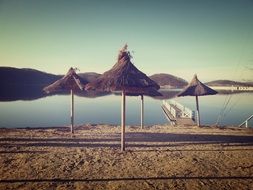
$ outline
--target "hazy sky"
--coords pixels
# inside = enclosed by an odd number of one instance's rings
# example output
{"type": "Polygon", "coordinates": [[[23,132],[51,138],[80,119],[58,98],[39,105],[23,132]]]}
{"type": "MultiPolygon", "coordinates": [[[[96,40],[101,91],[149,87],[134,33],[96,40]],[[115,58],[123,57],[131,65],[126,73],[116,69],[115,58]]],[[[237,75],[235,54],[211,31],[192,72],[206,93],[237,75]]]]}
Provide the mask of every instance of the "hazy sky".
{"type": "Polygon", "coordinates": [[[130,51],[134,51],[132,61],[138,68],[147,74],[162,73],[168,73],[176,75],[189,81],[196,72],[202,81],[206,81],[218,79],[245,80],[253,80],[253,0],[145,0],[92,0],[88,1],[82,0],[0,0],[0,66],[9,66],[21,68],[32,68],[56,74],[64,74],[71,66],[79,68],[81,72],[88,72],[93,71],[101,73],[109,69],[115,64],[119,49],[127,42],[130,51]]]}

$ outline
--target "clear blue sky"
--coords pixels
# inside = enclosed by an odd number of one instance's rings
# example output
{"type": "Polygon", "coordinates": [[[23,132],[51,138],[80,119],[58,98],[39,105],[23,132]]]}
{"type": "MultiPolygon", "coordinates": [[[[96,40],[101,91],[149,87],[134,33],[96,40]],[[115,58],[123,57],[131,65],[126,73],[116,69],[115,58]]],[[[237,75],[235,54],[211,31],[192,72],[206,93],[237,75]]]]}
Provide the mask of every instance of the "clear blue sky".
{"type": "Polygon", "coordinates": [[[101,73],[111,68],[116,61],[118,50],[127,42],[131,51],[133,51],[133,62],[137,67],[148,75],[156,73],[168,73],[176,75],[189,81],[196,72],[202,81],[208,81],[218,79],[245,80],[253,80],[253,0],[155,0],[151,1],[137,0],[73,0],[69,1],[59,0],[0,0],[0,66],[9,66],[21,68],[32,68],[56,74],[64,74],[71,66],[79,68],[81,72],[88,72],[93,71],[101,73]]]}

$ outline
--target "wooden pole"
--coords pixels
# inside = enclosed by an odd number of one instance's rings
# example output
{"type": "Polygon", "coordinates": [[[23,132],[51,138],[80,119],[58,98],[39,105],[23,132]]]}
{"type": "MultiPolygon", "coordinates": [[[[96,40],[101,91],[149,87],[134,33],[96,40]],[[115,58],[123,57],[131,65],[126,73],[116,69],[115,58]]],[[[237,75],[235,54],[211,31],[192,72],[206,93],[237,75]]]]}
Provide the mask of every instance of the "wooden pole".
{"type": "Polygon", "coordinates": [[[196,100],[197,114],[197,125],[200,126],[200,116],[199,107],[198,96],[196,96],[196,100]]]}
{"type": "Polygon", "coordinates": [[[141,129],[143,129],[144,123],[144,102],[143,95],[141,95],[141,129]]]}
{"type": "Polygon", "coordinates": [[[73,135],[74,131],[74,96],[72,88],[71,90],[71,132],[73,135]]]}
{"type": "Polygon", "coordinates": [[[122,94],[122,98],[121,113],[121,151],[125,151],[125,92],[123,89],[122,94]]]}

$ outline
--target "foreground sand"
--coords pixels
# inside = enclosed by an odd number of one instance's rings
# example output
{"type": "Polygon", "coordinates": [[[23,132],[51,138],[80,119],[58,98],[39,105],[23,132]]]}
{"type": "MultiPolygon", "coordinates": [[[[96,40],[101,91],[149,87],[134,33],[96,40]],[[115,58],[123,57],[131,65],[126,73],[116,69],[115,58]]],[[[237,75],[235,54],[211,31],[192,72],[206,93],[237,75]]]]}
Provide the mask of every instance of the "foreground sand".
{"type": "Polygon", "coordinates": [[[152,126],[142,130],[137,127],[127,127],[126,134],[127,147],[125,152],[120,152],[120,127],[103,125],[86,125],[77,127],[75,136],[69,136],[68,128],[28,129],[0,129],[0,189],[107,189],[187,189],[191,190],[198,189],[236,189],[240,190],[253,189],[253,129],[244,129],[228,128],[224,129],[209,127],[200,128],[192,127],[152,126]]]}

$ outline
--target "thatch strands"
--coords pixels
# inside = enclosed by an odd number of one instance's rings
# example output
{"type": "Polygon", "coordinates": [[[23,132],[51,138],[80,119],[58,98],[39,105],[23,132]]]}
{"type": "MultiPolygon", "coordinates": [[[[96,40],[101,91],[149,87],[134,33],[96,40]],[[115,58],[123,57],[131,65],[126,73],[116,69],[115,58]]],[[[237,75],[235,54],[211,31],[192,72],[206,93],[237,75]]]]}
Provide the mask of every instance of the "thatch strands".
{"type": "Polygon", "coordinates": [[[71,133],[74,133],[74,95],[73,91],[84,90],[85,84],[89,83],[88,82],[84,80],[76,74],[75,69],[74,69],[71,67],[65,76],[58,80],[52,84],[48,86],[43,89],[46,93],[50,93],[54,92],[70,90],[71,96],[71,112],[70,116],[71,120],[71,133]]]}
{"type": "Polygon", "coordinates": [[[142,94],[150,90],[150,88],[158,89],[160,88],[158,84],[145,75],[144,73],[140,71],[131,63],[130,58],[130,54],[127,50],[127,45],[125,45],[123,49],[119,51],[118,59],[117,63],[111,69],[104,73],[94,81],[86,85],[86,89],[90,90],[91,89],[95,89],[105,91],[124,91],[127,93],[138,93],[142,94]]]}
{"type": "MultiPolygon", "coordinates": [[[[125,149],[125,95],[144,95],[152,93],[154,94],[161,95],[157,90],[160,88],[158,84],[152,80],[142,72],[137,69],[132,63],[130,59],[131,59],[131,55],[127,49],[127,45],[125,45],[119,52],[117,63],[111,69],[104,73],[94,81],[86,85],[86,90],[91,90],[91,89],[95,90],[108,91],[121,91],[122,93],[121,121],[122,132],[121,133],[121,150],[124,151],[125,149]]],[[[141,106],[143,111],[144,106],[141,106]]]]}
{"type": "Polygon", "coordinates": [[[197,75],[195,74],[192,80],[184,90],[177,95],[178,96],[195,96],[196,98],[197,117],[197,125],[200,126],[200,116],[199,107],[198,96],[213,95],[217,94],[218,92],[212,89],[204,84],[198,80],[197,75]]]}
{"type": "Polygon", "coordinates": [[[180,96],[199,96],[212,95],[217,94],[217,91],[214,90],[204,84],[198,80],[197,75],[195,74],[192,80],[188,85],[189,86],[186,86],[184,90],[177,95],[180,96]]]}
{"type": "Polygon", "coordinates": [[[47,92],[45,93],[50,93],[54,92],[70,90],[83,90],[85,86],[88,82],[83,79],[76,74],[75,69],[74,69],[71,67],[65,76],[58,80],[52,84],[44,88],[43,91],[47,92]]]}

